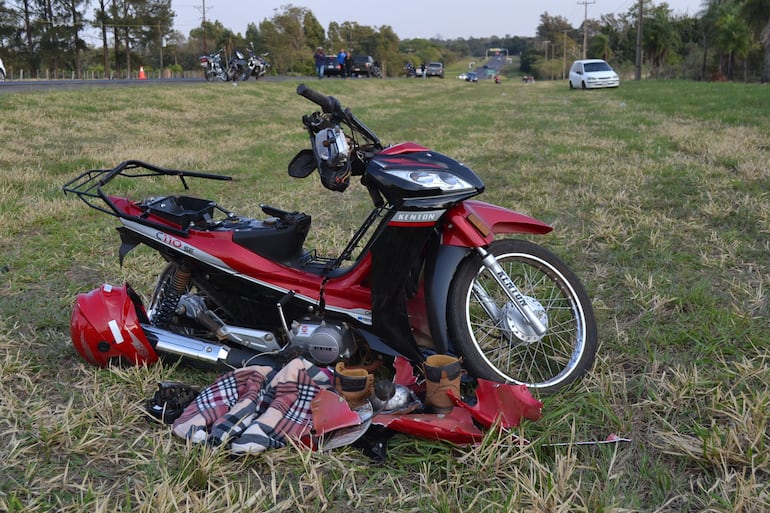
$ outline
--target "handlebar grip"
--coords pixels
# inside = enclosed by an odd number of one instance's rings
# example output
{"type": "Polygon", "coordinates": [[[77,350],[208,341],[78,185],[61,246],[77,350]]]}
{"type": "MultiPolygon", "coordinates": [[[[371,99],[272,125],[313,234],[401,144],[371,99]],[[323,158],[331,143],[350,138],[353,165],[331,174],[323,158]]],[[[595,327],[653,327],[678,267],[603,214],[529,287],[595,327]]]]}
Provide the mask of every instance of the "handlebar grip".
{"type": "Polygon", "coordinates": [[[321,107],[324,113],[336,113],[342,111],[338,100],[333,97],[324,95],[308,87],[304,83],[297,86],[297,93],[321,107]]]}

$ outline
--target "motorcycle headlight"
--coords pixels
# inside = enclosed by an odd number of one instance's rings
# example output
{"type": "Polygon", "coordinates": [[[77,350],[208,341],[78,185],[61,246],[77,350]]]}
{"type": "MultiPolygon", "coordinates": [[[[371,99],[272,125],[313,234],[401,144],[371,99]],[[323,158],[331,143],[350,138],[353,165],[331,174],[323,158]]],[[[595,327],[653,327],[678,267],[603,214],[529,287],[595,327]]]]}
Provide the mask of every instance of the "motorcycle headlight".
{"type": "Polygon", "coordinates": [[[446,192],[453,192],[465,190],[472,190],[474,187],[464,180],[451,173],[434,170],[392,170],[387,173],[417,185],[422,188],[429,189],[439,189],[446,192]]]}

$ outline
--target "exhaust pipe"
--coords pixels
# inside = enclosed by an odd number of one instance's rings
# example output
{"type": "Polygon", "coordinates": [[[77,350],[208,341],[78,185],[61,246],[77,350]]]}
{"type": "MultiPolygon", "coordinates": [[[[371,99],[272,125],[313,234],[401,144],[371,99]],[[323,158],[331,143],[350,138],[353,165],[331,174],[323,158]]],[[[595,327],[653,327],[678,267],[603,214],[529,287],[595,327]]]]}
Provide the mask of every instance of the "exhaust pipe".
{"type": "Polygon", "coordinates": [[[150,342],[154,347],[157,352],[191,359],[211,364],[218,364],[226,361],[231,348],[226,346],[185,336],[147,324],[142,324],[141,326],[150,342]]]}
{"type": "Polygon", "coordinates": [[[213,367],[228,369],[240,368],[251,365],[276,365],[280,351],[258,351],[251,349],[241,349],[182,335],[147,324],[140,324],[147,338],[159,354],[201,362],[213,367]]]}

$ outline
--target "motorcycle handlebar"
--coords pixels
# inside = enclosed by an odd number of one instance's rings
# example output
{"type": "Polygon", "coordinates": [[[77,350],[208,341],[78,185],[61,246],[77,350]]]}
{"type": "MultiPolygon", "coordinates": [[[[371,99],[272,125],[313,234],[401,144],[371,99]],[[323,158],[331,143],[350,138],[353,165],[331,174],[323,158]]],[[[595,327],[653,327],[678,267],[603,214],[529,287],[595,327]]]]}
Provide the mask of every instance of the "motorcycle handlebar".
{"type": "Polygon", "coordinates": [[[335,97],[325,95],[308,87],[304,83],[297,86],[297,93],[321,107],[324,113],[332,114],[336,114],[345,118],[351,127],[355,129],[364,136],[379,147],[381,144],[377,136],[369,128],[347,109],[344,112],[340,103],[335,97]]]}
{"type": "Polygon", "coordinates": [[[297,86],[297,93],[321,107],[324,113],[341,113],[342,111],[339,101],[333,97],[324,95],[308,87],[304,83],[297,86]]]}

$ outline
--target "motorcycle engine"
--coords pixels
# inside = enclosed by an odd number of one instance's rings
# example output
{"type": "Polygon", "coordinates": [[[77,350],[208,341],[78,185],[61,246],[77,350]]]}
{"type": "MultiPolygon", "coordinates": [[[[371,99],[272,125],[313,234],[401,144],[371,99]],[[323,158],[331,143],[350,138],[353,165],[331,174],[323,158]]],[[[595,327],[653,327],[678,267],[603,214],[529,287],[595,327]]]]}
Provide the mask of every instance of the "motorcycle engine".
{"type": "Polygon", "coordinates": [[[314,363],[321,365],[328,365],[342,358],[347,358],[351,356],[354,346],[352,335],[346,324],[313,319],[304,319],[292,323],[291,330],[292,334],[291,347],[299,350],[314,363]]]}

